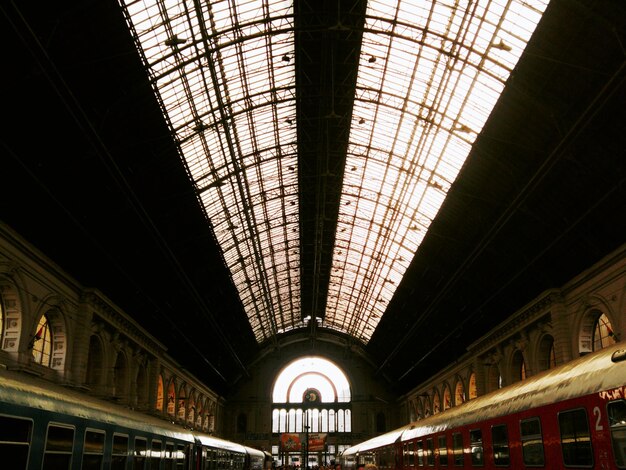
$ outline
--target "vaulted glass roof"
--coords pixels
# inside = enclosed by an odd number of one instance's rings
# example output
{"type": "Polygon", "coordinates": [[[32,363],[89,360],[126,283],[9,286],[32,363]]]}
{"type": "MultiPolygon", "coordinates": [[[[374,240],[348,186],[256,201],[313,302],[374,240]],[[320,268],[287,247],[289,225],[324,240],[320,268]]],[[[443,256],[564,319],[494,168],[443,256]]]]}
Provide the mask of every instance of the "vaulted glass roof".
{"type": "MultiPolygon", "coordinates": [[[[352,335],[367,344],[497,100],[545,8],[548,0],[421,1],[375,0],[367,3],[355,92],[326,308],[319,325],[352,335]]],[[[121,1],[128,24],[191,181],[220,247],[257,340],[263,342],[282,332],[306,326],[300,304],[301,248],[299,189],[298,129],[296,67],[305,51],[297,50],[294,3],[280,0],[162,1],[121,1]]]]}

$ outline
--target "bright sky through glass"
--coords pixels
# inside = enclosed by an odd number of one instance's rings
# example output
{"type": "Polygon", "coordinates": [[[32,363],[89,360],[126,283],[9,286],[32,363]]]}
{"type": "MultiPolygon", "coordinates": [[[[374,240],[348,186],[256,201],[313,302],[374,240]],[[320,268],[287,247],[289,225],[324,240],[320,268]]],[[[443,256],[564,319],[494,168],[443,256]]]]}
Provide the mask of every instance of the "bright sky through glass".
{"type": "Polygon", "coordinates": [[[123,4],[154,87],[177,141],[189,174],[219,243],[257,340],[261,342],[277,334],[303,325],[300,315],[299,274],[299,233],[296,143],[295,114],[295,90],[293,6],[289,1],[274,0],[185,2],[175,1],[128,1],[123,4]]]}
{"type": "Polygon", "coordinates": [[[366,343],[371,336],[471,149],[472,144],[486,121],[546,6],[547,0],[498,0],[471,2],[410,0],[406,1],[372,0],[368,4],[344,183],[326,314],[323,325],[341,331],[346,331],[366,343]]]}
{"type": "Polygon", "coordinates": [[[350,386],[344,372],[337,366],[324,358],[311,356],[302,358],[291,363],[280,372],[274,384],[273,394],[273,402],[278,403],[294,402],[301,403],[304,391],[308,388],[315,388],[322,394],[322,402],[333,402],[335,399],[334,395],[336,390],[338,402],[349,402],[351,398],[350,386]]]}
{"type": "MultiPolygon", "coordinates": [[[[546,7],[547,0],[480,0],[472,2],[453,0],[369,0],[367,10],[346,166],[327,305],[322,326],[347,333],[367,344],[371,336],[486,121],[546,7]]],[[[228,0],[203,2],[120,0],[139,52],[197,194],[219,244],[257,341],[262,343],[277,334],[305,326],[300,309],[300,249],[296,120],[294,21],[293,3],[285,0],[228,0]]]]}

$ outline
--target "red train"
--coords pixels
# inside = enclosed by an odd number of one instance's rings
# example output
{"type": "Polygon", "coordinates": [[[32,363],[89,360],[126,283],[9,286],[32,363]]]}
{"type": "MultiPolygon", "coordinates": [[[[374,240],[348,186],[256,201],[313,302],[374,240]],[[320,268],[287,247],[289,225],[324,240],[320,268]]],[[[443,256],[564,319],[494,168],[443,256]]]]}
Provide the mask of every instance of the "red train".
{"type": "Polygon", "coordinates": [[[449,469],[458,468],[509,469],[543,468],[548,470],[569,469],[626,469],[626,344],[622,342],[460,405],[351,447],[342,454],[341,460],[344,470],[370,463],[376,464],[380,470],[449,469]]]}

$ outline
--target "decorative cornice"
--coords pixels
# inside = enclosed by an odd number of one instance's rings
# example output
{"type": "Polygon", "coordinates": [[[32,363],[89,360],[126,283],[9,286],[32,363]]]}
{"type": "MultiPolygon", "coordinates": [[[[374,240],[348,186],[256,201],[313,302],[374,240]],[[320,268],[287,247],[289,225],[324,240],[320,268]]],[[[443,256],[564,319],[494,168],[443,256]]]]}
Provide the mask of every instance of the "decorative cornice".
{"type": "Polygon", "coordinates": [[[543,296],[539,298],[526,308],[515,313],[497,327],[469,346],[467,349],[473,356],[478,356],[523,330],[526,327],[542,319],[545,315],[549,314],[550,309],[554,304],[562,302],[562,297],[559,289],[553,289],[545,292],[543,296]]]}
{"type": "Polygon", "coordinates": [[[158,356],[166,352],[166,347],[148,333],[140,326],[115,306],[98,291],[94,289],[84,289],[81,293],[81,301],[86,307],[91,309],[98,318],[107,323],[116,331],[121,332],[134,342],[140,345],[153,355],[158,356]]]}

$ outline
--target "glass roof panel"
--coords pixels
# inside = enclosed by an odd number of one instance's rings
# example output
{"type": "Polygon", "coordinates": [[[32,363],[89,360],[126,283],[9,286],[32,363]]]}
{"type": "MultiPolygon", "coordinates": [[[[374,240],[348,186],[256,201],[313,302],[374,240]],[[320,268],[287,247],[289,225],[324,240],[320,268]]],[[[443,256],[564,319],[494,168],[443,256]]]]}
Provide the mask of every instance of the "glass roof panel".
{"type": "Polygon", "coordinates": [[[278,0],[210,1],[196,4],[176,0],[164,2],[122,2],[133,35],[180,151],[207,217],[211,222],[257,340],[264,341],[280,331],[301,326],[299,300],[299,223],[297,189],[297,172],[287,168],[297,168],[295,149],[295,127],[285,123],[295,117],[295,76],[294,61],[283,61],[283,55],[294,55],[293,7],[291,2],[278,0]]]}
{"type": "Polygon", "coordinates": [[[487,119],[547,4],[547,0],[497,0],[468,3],[449,0],[426,2],[419,0],[373,0],[368,2],[347,162],[339,214],[337,234],[324,326],[346,332],[367,343],[372,334],[471,149],[472,144],[487,119]]]}
{"type": "MultiPolygon", "coordinates": [[[[479,0],[471,3],[452,0],[369,0],[366,15],[350,137],[324,325],[367,341],[371,336],[488,117],[549,0],[479,0]]],[[[275,334],[306,326],[300,316],[300,248],[296,134],[294,22],[292,2],[281,0],[227,0],[192,3],[174,0],[152,2],[120,0],[134,38],[200,201],[213,228],[257,340],[261,342],[275,334]]]]}

